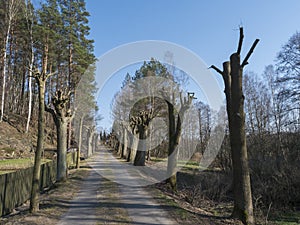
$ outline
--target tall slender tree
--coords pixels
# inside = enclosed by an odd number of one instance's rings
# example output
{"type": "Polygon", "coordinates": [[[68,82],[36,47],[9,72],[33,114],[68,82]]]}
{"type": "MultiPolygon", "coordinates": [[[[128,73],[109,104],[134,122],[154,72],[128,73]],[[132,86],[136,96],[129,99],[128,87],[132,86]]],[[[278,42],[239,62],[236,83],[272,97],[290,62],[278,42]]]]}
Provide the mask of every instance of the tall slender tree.
{"type": "Polygon", "coordinates": [[[46,74],[45,66],[41,72],[38,70],[34,72],[34,79],[35,77],[37,84],[38,82],[39,98],[39,106],[38,127],[38,132],[37,147],[35,153],[34,167],[33,171],[32,186],[30,202],[30,212],[37,212],[39,209],[39,197],[40,177],[40,173],[41,159],[42,153],[44,149],[44,132],[45,124],[44,120],[45,108],[45,85],[47,80],[52,74],[46,74]]]}
{"type": "Polygon", "coordinates": [[[27,0],[26,3],[25,14],[27,29],[29,37],[30,43],[29,47],[30,51],[30,55],[28,77],[28,110],[26,126],[25,130],[26,134],[29,130],[29,127],[31,118],[32,110],[32,94],[33,96],[32,89],[32,72],[34,64],[34,58],[35,54],[34,49],[33,31],[34,25],[34,10],[30,0],[27,0]]]}
{"type": "Polygon", "coordinates": [[[7,52],[9,48],[9,44],[12,27],[13,26],[16,19],[16,16],[18,12],[20,5],[20,0],[9,0],[7,1],[3,1],[2,3],[6,8],[4,12],[5,12],[4,34],[4,42],[2,58],[3,65],[2,74],[2,92],[1,101],[0,118],[0,122],[3,120],[4,112],[5,97],[6,89],[7,72],[8,68],[7,52]]]}

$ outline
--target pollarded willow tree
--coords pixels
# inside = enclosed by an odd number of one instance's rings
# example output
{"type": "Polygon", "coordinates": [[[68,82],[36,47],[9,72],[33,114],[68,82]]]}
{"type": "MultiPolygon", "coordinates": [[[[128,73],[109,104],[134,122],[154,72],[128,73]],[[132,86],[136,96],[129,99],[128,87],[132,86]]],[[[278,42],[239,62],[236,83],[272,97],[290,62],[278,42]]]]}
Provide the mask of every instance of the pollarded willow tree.
{"type": "Polygon", "coordinates": [[[132,117],[130,123],[134,126],[136,126],[138,132],[139,138],[136,155],[134,161],[134,165],[137,166],[145,166],[146,150],[147,152],[146,146],[147,148],[145,141],[147,137],[149,134],[149,126],[151,121],[155,116],[154,111],[151,109],[147,111],[140,111],[138,115],[134,117],[132,117]]]}
{"type": "Polygon", "coordinates": [[[155,91],[159,85],[163,85],[160,81],[164,79],[155,79],[158,78],[163,78],[167,79],[170,78],[170,74],[165,66],[155,59],[151,58],[149,62],[144,62],[142,66],[136,71],[134,76],[132,78],[128,73],[126,76],[121,91],[116,95],[112,105],[115,122],[119,124],[119,130],[122,130],[121,134],[116,136],[119,138],[120,144],[119,152],[123,157],[127,157],[128,161],[132,162],[136,165],[144,164],[146,153],[149,149],[149,146],[143,146],[145,152],[136,154],[138,147],[139,140],[138,135],[146,135],[144,138],[146,138],[149,129],[149,125],[150,121],[143,116],[141,116],[141,112],[151,115],[152,119],[158,116],[159,111],[165,106],[165,102],[161,99],[155,97],[155,91]],[[135,96],[147,96],[137,100],[136,102],[135,96]],[[136,156],[144,158],[143,159],[135,160],[136,156]],[[137,161],[143,162],[138,164],[137,161]],[[127,122],[129,118],[130,123],[127,122]],[[126,155],[123,155],[125,151],[126,155]],[[127,146],[129,146],[127,151],[127,146]]]}
{"type": "Polygon", "coordinates": [[[59,90],[53,95],[52,99],[52,103],[53,107],[46,107],[46,111],[50,113],[51,113],[52,116],[56,126],[57,134],[57,181],[65,181],[67,178],[67,128],[68,124],[72,117],[71,110],[67,107],[70,100],[70,92],[64,93],[63,91],[59,90]]]}
{"type": "Polygon", "coordinates": [[[232,216],[241,220],[245,224],[249,225],[254,223],[253,207],[251,190],[250,175],[248,163],[248,158],[246,142],[245,124],[244,101],[245,97],[243,94],[243,69],[248,63],[248,61],[256,46],[260,39],[256,39],[242,63],[240,57],[244,35],[242,26],[240,29],[240,37],[237,51],[230,56],[230,61],[223,62],[223,71],[222,71],[212,64],[211,68],[212,68],[222,75],[225,87],[226,102],[227,108],[227,112],[229,124],[230,140],[233,170],[234,207],[232,216]]]}
{"type": "MultiPolygon", "coordinates": [[[[32,39],[34,43],[35,56],[37,60],[36,65],[41,57],[42,59],[43,74],[51,73],[51,71],[57,71],[56,76],[52,76],[45,85],[44,95],[46,96],[44,103],[53,106],[48,108],[52,115],[57,129],[58,164],[57,181],[66,180],[66,153],[67,143],[66,139],[67,135],[66,124],[70,124],[72,117],[70,112],[74,103],[74,92],[79,81],[89,66],[95,62],[93,51],[93,41],[86,38],[89,32],[88,19],[88,13],[85,8],[85,1],[65,1],[45,0],[37,11],[37,24],[33,28],[33,35],[32,39]],[[66,9],[71,4],[72,12],[68,13],[66,9]],[[51,100],[52,93],[55,93],[52,99],[51,100]]],[[[93,83],[94,79],[94,70],[92,70],[90,78],[87,83],[93,83]]],[[[91,90],[85,90],[84,94],[89,94],[91,90]]]]}
{"type": "Polygon", "coordinates": [[[175,107],[175,96],[174,92],[171,99],[169,95],[164,97],[167,104],[168,110],[168,120],[169,138],[168,153],[167,176],[167,181],[171,186],[172,190],[177,191],[177,174],[176,167],[177,169],[178,151],[178,146],[181,138],[182,128],[182,124],[184,119],[184,115],[191,105],[194,98],[194,93],[188,93],[186,98],[182,98],[182,92],[180,92],[180,108],[178,113],[175,107]]]}
{"type": "Polygon", "coordinates": [[[97,89],[94,80],[95,69],[95,65],[93,63],[85,72],[81,77],[80,81],[76,88],[74,105],[76,110],[75,117],[74,116],[75,131],[77,131],[77,135],[78,151],[76,162],[76,167],[79,168],[80,166],[80,158],[82,146],[83,132],[83,126],[86,125],[88,118],[93,117],[93,113],[97,107],[94,95],[95,95],[97,89]]]}

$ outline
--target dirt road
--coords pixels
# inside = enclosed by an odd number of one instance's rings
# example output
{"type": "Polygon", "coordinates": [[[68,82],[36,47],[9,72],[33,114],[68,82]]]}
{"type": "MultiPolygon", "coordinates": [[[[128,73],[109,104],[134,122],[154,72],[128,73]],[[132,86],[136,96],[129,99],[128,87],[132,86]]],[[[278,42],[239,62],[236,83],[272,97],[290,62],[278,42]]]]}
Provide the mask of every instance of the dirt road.
{"type": "Polygon", "coordinates": [[[71,206],[67,213],[63,216],[58,225],[77,224],[127,224],[154,225],[156,224],[167,225],[178,224],[173,220],[171,219],[166,211],[162,209],[159,204],[155,202],[153,198],[146,190],[143,186],[144,182],[140,177],[140,175],[127,164],[116,159],[106,147],[101,146],[99,150],[92,158],[88,160],[88,165],[94,169],[84,181],[76,198],[72,201],[71,206]],[[110,211],[112,215],[101,215],[103,211],[100,209],[106,206],[119,209],[119,211],[110,211]],[[113,183],[110,181],[113,181],[114,187],[108,187],[107,182],[113,183]],[[120,211],[124,216],[117,215],[120,211]],[[113,196],[110,200],[109,196],[113,196]]]}

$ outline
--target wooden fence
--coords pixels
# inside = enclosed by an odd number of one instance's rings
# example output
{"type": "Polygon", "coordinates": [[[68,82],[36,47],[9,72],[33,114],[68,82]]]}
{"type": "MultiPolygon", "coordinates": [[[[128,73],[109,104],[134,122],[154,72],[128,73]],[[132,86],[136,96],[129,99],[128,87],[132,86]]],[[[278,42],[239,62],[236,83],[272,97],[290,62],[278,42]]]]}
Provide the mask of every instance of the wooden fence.
{"type": "MultiPolygon", "coordinates": [[[[12,212],[14,208],[15,208],[21,205],[29,199],[31,193],[32,179],[33,167],[30,168],[18,170],[17,171],[1,175],[0,176],[0,216],[6,215],[12,212]]],[[[52,186],[56,180],[56,160],[50,161],[41,165],[41,170],[40,189],[41,191],[48,187],[52,186]]],[[[69,167],[74,166],[76,157],[76,152],[71,152],[73,153],[68,153],[67,159],[69,167]]]]}

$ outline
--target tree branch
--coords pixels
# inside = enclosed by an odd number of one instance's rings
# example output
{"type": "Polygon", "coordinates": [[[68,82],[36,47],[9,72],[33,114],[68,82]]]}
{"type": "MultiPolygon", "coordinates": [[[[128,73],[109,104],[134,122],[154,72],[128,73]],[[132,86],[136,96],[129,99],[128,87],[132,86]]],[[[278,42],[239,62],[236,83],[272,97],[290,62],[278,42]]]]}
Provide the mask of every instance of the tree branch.
{"type": "Polygon", "coordinates": [[[57,72],[56,70],[55,72],[49,73],[46,75],[46,79],[50,77],[51,76],[55,75],[57,72]]]}
{"type": "Polygon", "coordinates": [[[256,39],[253,44],[246,56],[244,60],[241,65],[241,67],[243,67],[247,65],[248,64],[248,60],[253,52],[255,48],[259,41],[259,39],[256,39]]]}
{"type": "Polygon", "coordinates": [[[213,65],[211,65],[208,69],[212,68],[213,69],[223,76],[223,73],[220,69],[213,65]]]}
{"type": "Polygon", "coordinates": [[[244,37],[243,27],[240,27],[240,35],[238,47],[237,52],[238,55],[240,55],[242,47],[242,45],[244,37]]]}
{"type": "Polygon", "coordinates": [[[45,103],[45,111],[55,116],[56,114],[54,110],[55,109],[53,109],[47,105],[45,103]]]}

